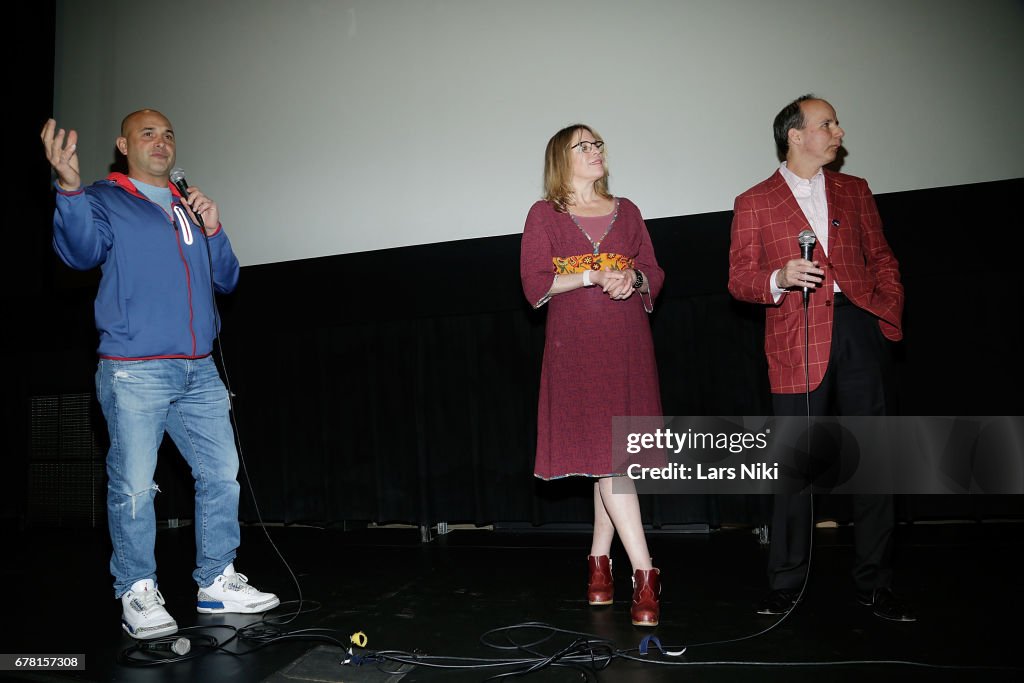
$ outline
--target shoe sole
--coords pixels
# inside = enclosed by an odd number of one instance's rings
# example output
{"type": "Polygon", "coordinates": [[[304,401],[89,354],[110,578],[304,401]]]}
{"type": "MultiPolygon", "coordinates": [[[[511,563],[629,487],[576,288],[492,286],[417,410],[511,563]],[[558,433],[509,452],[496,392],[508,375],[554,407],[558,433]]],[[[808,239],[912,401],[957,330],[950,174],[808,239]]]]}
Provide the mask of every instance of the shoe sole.
{"type": "Polygon", "coordinates": [[[209,602],[197,604],[197,612],[204,614],[221,614],[225,613],[248,614],[252,614],[265,612],[275,608],[280,605],[279,597],[265,604],[249,606],[250,605],[241,605],[229,604],[222,602],[209,602]]]}
{"type": "MultiPolygon", "coordinates": [[[[900,623],[910,623],[918,621],[916,617],[893,617],[882,614],[872,609],[872,615],[884,620],[900,623]]],[[[866,601],[860,598],[857,599],[859,604],[868,608],[873,608],[875,603],[866,601]]]]}
{"type": "Polygon", "coordinates": [[[912,623],[917,621],[917,617],[906,618],[908,617],[893,617],[884,615],[873,611],[872,614],[878,618],[888,621],[892,622],[901,623],[912,623]]]}
{"type": "Polygon", "coordinates": [[[659,621],[632,621],[632,625],[634,626],[651,627],[655,627],[659,625],[659,621]]]}
{"type": "Polygon", "coordinates": [[[592,606],[604,606],[611,605],[615,602],[611,599],[604,601],[589,601],[588,599],[588,604],[592,606]]]}
{"type": "Polygon", "coordinates": [[[134,632],[128,624],[122,620],[122,629],[133,638],[139,640],[147,640],[154,639],[175,634],[179,630],[175,621],[160,628],[155,628],[152,630],[148,630],[141,632],[134,632]]]}
{"type": "MultiPolygon", "coordinates": [[[[891,622],[902,623],[909,623],[916,622],[917,618],[914,616],[891,616],[872,609],[872,615],[880,619],[891,622]]],[[[869,608],[873,608],[873,605],[865,605],[869,608]]]]}

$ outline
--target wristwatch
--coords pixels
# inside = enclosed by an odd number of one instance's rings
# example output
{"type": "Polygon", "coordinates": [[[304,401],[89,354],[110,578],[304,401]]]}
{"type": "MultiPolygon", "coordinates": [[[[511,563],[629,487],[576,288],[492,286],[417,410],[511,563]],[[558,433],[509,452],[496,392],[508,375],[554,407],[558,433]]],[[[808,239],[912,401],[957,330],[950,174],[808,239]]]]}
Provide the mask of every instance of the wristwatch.
{"type": "Polygon", "coordinates": [[[632,285],[633,289],[639,289],[643,286],[644,282],[644,276],[642,272],[638,270],[635,270],[636,277],[632,285]]]}

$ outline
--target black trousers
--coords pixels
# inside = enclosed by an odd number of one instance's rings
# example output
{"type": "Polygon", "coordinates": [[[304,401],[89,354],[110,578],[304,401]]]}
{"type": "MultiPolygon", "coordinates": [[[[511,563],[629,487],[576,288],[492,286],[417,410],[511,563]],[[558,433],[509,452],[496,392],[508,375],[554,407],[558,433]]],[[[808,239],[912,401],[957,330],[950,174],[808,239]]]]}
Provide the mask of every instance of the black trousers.
{"type": "MultiPolygon", "coordinates": [[[[888,396],[886,379],[889,373],[889,349],[874,316],[837,295],[830,358],[822,384],[809,394],[809,409],[812,416],[835,415],[850,416],[887,415],[892,402],[888,396]]],[[[857,591],[868,593],[877,588],[889,587],[892,579],[891,559],[894,522],[893,500],[891,495],[852,495],[855,561],[852,575],[857,591]]],[[[812,528],[810,495],[775,495],[768,563],[769,588],[794,591],[800,588],[806,575],[812,528]]],[[[774,413],[780,416],[803,416],[808,412],[808,394],[772,394],[774,413]]]]}

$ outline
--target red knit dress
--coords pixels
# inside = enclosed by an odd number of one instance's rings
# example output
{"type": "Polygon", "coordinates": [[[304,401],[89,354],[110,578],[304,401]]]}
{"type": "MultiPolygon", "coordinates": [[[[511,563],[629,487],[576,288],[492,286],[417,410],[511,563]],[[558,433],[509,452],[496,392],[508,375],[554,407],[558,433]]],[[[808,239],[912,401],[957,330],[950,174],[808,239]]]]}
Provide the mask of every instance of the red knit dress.
{"type": "MultiPolygon", "coordinates": [[[[531,306],[548,305],[546,332],[538,409],[535,475],[545,480],[576,475],[598,477],[619,474],[612,463],[612,418],[616,416],[661,416],[661,406],[657,370],[648,313],[663,284],[664,273],[657,263],[650,238],[638,208],[626,198],[617,198],[617,218],[599,246],[599,255],[569,214],[556,211],[548,201],[538,201],[530,209],[522,236],[520,270],[524,293],[531,306]],[[636,293],[624,301],[611,300],[598,286],[580,288],[545,299],[557,273],[565,274],[605,268],[622,269],[629,267],[640,270],[650,285],[650,296],[636,293]]],[[[589,235],[599,241],[600,233],[589,235]]]]}

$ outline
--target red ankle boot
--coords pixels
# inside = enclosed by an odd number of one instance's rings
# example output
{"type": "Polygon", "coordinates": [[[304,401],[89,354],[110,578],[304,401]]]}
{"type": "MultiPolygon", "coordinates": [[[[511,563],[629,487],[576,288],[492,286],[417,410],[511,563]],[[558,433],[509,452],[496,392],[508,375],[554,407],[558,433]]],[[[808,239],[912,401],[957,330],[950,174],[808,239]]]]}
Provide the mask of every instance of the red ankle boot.
{"type": "Polygon", "coordinates": [[[587,597],[589,605],[608,605],[613,603],[613,595],[614,591],[610,557],[606,555],[600,556],[588,556],[589,574],[589,579],[587,591],[587,597]]]}
{"type": "Polygon", "coordinates": [[[633,626],[658,626],[660,613],[660,605],[659,601],[661,589],[660,578],[660,571],[656,568],[648,570],[635,570],[633,578],[634,589],[630,613],[633,626]]]}

